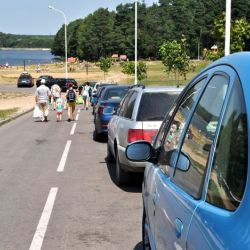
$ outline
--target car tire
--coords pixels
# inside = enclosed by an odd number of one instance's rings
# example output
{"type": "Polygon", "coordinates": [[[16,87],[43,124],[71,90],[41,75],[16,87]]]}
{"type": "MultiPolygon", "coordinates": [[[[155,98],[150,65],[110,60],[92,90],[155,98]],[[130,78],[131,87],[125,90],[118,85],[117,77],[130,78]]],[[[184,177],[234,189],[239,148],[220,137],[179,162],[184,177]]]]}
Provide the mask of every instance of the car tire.
{"type": "Polygon", "coordinates": [[[94,142],[95,141],[99,141],[100,139],[100,135],[96,132],[98,131],[94,130],[93,135],[94,142]]]}
{"type": "Polygon", "coordinates": [[[116,152],[116,156],[115,160],[116,158],[115,164],[116,166],[115,171],[116,169],[115,174],[115,182],[117,186],[126,186],[124,185],[128,184],[130,176],[129,172],[125,172],[122,168],[120,163],[119,158],[118,152],[116,152]]]}
{"type": "Polygon", "coordinates": [[[148,233],[146,228],[148,227],[148,222],[144,208],[143,211],[142,226],[142,240],[143,250],[151,250],[150,242],[149,240],[148,233]]]}
{"type": "Polygon", "coordinates": [[[115,161],[115,159],[112,153],[111,152],[109,144],[107,142],[107,157],[106,158],[107,162],[112,163],[116,162],[115,161]]]}

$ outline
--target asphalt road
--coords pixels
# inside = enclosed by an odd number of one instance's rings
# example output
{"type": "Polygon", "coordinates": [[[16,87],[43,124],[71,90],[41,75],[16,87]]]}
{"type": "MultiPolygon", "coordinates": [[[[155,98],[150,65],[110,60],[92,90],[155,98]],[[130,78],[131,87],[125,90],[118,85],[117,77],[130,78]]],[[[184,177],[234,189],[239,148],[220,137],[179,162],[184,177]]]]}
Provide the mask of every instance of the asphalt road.
{"type": "Polygon", "coordinates": [[[30,87],[25,88],[21,87],[23,88],[18,88],[16,84],[1,84],[0,87],[0,93],[1,91],[8,92],[16,92],[27,93],[34,94],[36,90],[36,86],[34,84],[34,86],[30,88],[30,87]]]}
{"type": "Polygon", "coordinates": [[[106,142],[94,142],[92,138],[93,128],[93,118],[90,110],[80,110],[78,122],[67,122],[66,111],[64,111],[62,122],[57,124],[54,111],[49,113],[49,123],[36,122],[32,118],[32,113],[27,114],[0,127],[0,250],[81,250],[86,249],[129,250],[141,250],[141,222],[142,212],[141,183],[135,179],[131,186],[126,188],[120,188],[115,185],[112,179],[114,166],[106,163],[106,142]]]}

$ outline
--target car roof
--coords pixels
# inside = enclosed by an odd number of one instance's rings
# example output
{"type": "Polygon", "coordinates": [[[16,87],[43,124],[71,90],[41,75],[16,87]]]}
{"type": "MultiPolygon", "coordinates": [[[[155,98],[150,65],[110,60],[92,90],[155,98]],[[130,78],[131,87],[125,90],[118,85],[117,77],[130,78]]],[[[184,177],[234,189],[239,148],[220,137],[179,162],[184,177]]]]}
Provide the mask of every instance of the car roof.
{"type": "Polygon", "coordinates": [[[31,74],[24,72],[26,73],[21,73],[19,77],[32,77],[31,74]]]}
{"type": "Polygon", "coordinates": [[[106,86],[103,87],[105,87],[105,91],[109,91],[107,90],[112,89],[127,88],[130,88],[130,86],[126,85],[114,85],[108,86],[110,85],[106,86]]]}
{"type": "Polygon", "coordinates": [[[53,77],[50,75],[43,75],[39,76],[39,78],[44,78],[53,77]]]}
{"type": "Polygon", "coordinates": [[[181,92],[184,88],[185,87],[169,86],[157,86],[153,87],[144,87],[146,88],[136,87],[130,89],[132,90],[136,90],[140,92],[181,92]]]}

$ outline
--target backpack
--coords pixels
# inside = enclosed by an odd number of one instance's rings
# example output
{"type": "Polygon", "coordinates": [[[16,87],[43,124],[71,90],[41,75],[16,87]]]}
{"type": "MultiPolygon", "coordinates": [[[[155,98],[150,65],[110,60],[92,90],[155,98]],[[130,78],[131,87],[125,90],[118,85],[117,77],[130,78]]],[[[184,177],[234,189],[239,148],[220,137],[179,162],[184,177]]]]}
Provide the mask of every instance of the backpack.
{"type": "Polygon", "coordinates": [[[70,102],[75,102],[76,98],[76,96],[74,90],[70,89],[67,96],[67,100],[70,102]]]}

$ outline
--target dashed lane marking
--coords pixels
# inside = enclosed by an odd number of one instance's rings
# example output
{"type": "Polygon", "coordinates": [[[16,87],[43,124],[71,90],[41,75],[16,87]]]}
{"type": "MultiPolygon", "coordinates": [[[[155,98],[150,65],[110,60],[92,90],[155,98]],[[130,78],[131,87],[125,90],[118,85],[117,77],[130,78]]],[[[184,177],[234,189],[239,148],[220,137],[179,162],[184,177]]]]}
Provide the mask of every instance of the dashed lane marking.
{"type": "Polygon", "coordinates": [[[39,222],[37,228],[30,246],[29,250],[40,250],[42,246],[45,235],[50,218],[53,208],[57,193],[58,189],[57,187],[52,187],[49,194],[43,211],[39,222]]]}
{"type": "Polygon", "coordinates": [[[70,135],[74,135],[75,130],[76,126],[76,122],[75,122],[72,127],[71,132],[70,130],[70,135]]]}
{"type": "Polygon", "coordinates": [[[64,168],[67,158],[71,144],[71,140],[68,140],[67,142],[62,156],[58,167],[57,170],[57,172],[63,172],[64,170],[64,168]]]}

